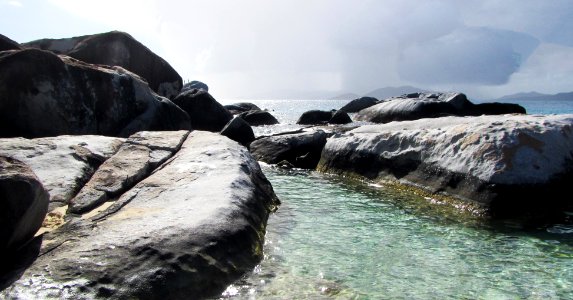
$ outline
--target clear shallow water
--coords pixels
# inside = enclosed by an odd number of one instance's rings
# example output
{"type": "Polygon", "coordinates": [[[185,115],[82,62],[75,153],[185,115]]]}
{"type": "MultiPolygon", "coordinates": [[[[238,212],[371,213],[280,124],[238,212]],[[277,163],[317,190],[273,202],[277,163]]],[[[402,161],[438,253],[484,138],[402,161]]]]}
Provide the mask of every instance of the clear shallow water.
{"type": "MultiPolygon", "coordinates": [[[[491,224],[443,205],[430,204],[430,200],[412,194],[385,189],[313,172],[279,170],[264,165],[264,171],[282,202],[278,211],[270,217],[266,235],[265,258],[253,272],[228,288],[222,297],[233,299],[573,299],[573,215],[556,224],[540,225],[525,228],[518,223],[491,224]]],[[[257,136],[301,128],[295,122],[303,112],[313,109],[327,110],[340,108],[349,101],[327,100],[248,100],[269,111],[280,121],[281,125],[253,127],[257,136]]],[[[532,114],[573,113],[573,101],[559,102],[524,101],[520,103],[532,114]]],[[[221,101],[226,104],[240,101],[221,101]]]]}
{"type": "Polygon", "coordinates": [[[339,178],[313,172],[279,170],[266,166],[264,170],[283,204],[269,220],[267,232],[264,259],[254,272],[227,289],[223,298],[240,299],[512,299],[573,299],[573,227],[570,223],[524,229],[516,224],[490,224],[445,206],[430,204],[428,200],[412,194],[390,190],[357,182],[347,182],[339,178]]]}

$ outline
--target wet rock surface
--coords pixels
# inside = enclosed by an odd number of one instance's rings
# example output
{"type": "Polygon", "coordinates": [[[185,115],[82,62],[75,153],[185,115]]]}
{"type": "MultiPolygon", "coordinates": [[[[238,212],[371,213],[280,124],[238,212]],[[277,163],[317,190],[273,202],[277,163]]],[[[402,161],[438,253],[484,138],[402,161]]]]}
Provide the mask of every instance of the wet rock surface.
{"type": "Polygon", "coordinates": [[[128,70],[142,77],[148,82],[151,89],[160,95],[169,98],[176,96],[180,91],[182,87],[182,80],[179,74],[164,60],[131,36],[124,32],[113,31],[105,33],[60,39],[42,39],[22,44],[27,47],[38,48],[44,50],[48,50],[58,54],[64,54],[88,63],[112,66],[119,66],[128,70]]]}
{"type": "Polygon", "coordinates": [[[360,97],[362,98],[355,99],[351,101],[338,110],[349,113],[354,113],[358,112],[363,109],[370,107],[379,103],[379,100],[375,98],[371,97],[360,97]]]}
{"type": "Polygon", "coordinates": [[[96,136],[60,136],[58,137],[30,139],[18,138],[8,138],[0,139],[0,155],[15,158],[27,164],[37,176],[50,195],[50,210],[67,204],[90,178],[101,164],[115,153],[120,147],[125,139],[119,138],[96,136]]]}
{"type": "Polygon", "coordinates": [[[63,226],[43,236],[39,256],[28,268],[24,268],[10,285],[0,293],[2,298],[56,298],[60,299],[97,298],[124,299],[128,298],[167,299],[198,298],[217,295],[231,282],[255,266],[261,258],[266,221],[269,213],[278,202],[270,184],[263,175],[258,164],[244,147],[218,134],[196,131],[188,136],[177,153],[148,177],[121,195],[113,205],[92,218],[73,218],[63,226]]]}
{"type": "Polygon", "coordinates": [[[26,137],[31,138],[72,134],[76,135],[91,134],[126,137],[136,132],[146,130],[190,130],[189,116],[170,101],[153,93],[146,83],[133,74],[119,67],[108,67],[91,65],[66,56],[57,56],[51,52],[34,49],[5,51],[0,54],[0,137],[26,137]]]}
{"type": "Polygon", "coordinates": [[[236,103],[230,104],[223,106],[227,109],[234,115],[245,112],[253,110],[256,111],[260,111],[261,109],[256,105],[252,103],[244,102],[239,102],[241,103],[236,103]]]}
{"type": "Polygon", "coordinates": [[[508,216],[525,214],[529,212],[536,214],[559,209],[573,205],[566,196],[573,172],[573,115],[537,116],[513,115],[502,118],[495,116],[465,117],[450,117],[364,126],[346,133],[333,136],[326,144],[318,167],[320,171],[344,174],[353,174],[376,180],[390,181],[422,188],[432,193],[444,194],[485,207],[493,216],[508,216]]]}

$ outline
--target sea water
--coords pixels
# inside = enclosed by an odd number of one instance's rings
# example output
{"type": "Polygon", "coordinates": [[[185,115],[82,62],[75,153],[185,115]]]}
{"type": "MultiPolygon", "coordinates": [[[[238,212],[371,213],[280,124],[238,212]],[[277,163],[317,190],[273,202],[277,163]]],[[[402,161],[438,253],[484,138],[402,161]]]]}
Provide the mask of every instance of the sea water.
{"type": "MultiPolygon", "coordinates": [[[[561,220],[548,224],[524,224],[508,220],[501,222],[486,221],[430,199],[406,192],[311,171],[285,170],[262,164],[263,170],[283,203],[277,211],[269,217],[263,260],[251,273],[227,288],[221,298],[238,299],[573,299],[573,213],[566,213],[561,220]]],[[[249,101],[269,110],[285,124],[264,129],[270,132],[280,131],[293,124],[301,113],[310,109],[337,109],[348,101],[296,101],[270,100],[266,101],[249,101]]],[[[525,105],[530,113],[550,113],[552,109],[538,103],[525,105]]],[[[573,112],[573,105],[560,103],[560,112],[573,112]]]]}

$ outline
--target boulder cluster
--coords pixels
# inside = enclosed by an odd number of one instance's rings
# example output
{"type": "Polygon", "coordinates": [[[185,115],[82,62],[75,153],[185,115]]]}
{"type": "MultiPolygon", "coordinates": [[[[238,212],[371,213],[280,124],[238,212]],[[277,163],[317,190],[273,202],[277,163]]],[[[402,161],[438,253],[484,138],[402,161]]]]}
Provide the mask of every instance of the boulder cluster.
{"type": "Polygon", "coordinates": [[[207,85],[197,80],[184,84],[178,73],[164,60],[126,33],[113,32],[62,39],[46,39],[20,44],[0,35],[0,251],[3,258],[0,266],[0,298],[72,299],[85,298],[200,298],[217,295],[229,284],[254,267],[261,260],[267,217],[279,203],[270,184],[246,147],[255,139],[251,126],[278,122],[268,112],[252,107],[238,118],[209,94],[207,85]]]}

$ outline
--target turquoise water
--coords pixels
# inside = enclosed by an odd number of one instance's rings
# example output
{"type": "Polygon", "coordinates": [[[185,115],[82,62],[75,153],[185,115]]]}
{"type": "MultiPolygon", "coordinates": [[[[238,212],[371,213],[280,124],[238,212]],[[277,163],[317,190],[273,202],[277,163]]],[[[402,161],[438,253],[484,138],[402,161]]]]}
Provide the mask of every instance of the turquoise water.
{"type": "Polygon", "coordinates": [[[573,299],[573,226],[568,218],[561,224],[523,228],[517,223],[491,224],[447,207],[442,207],[416,195],[394,191],[358,182],[347,182],[339,178],[313,172],[299,171],[282,171],[266,166],[264,170],[283,204],[269,220],[265,248],[265,258],[253,272],[227,289],[223,298],[240,299],[573,299]]]}
{"type": "MultiPolygon", "coordinates": [[[[515,222],[491,223],[417,195],[309,171],[286,171],[267,166],[262,167],[282,202],[277,212],[270,217],[266,236],[265,257],[253,272],[228,288],[221,298],[240,299],[573,299],[573,212],[552,224],[525,225],[515,222]]],[[[281,121],[281,125],[255,128],[258,135],[298,128],[294,123],[303,112],[312,109],[326,110],[339,108],[349,101],[315,100],[311,101],[259,100],[251,102],[268,109],[281,121]]],[[[573,113],[573,101],[554,104],[534,103],[521,103],[531,113],[573,113]]]]}

